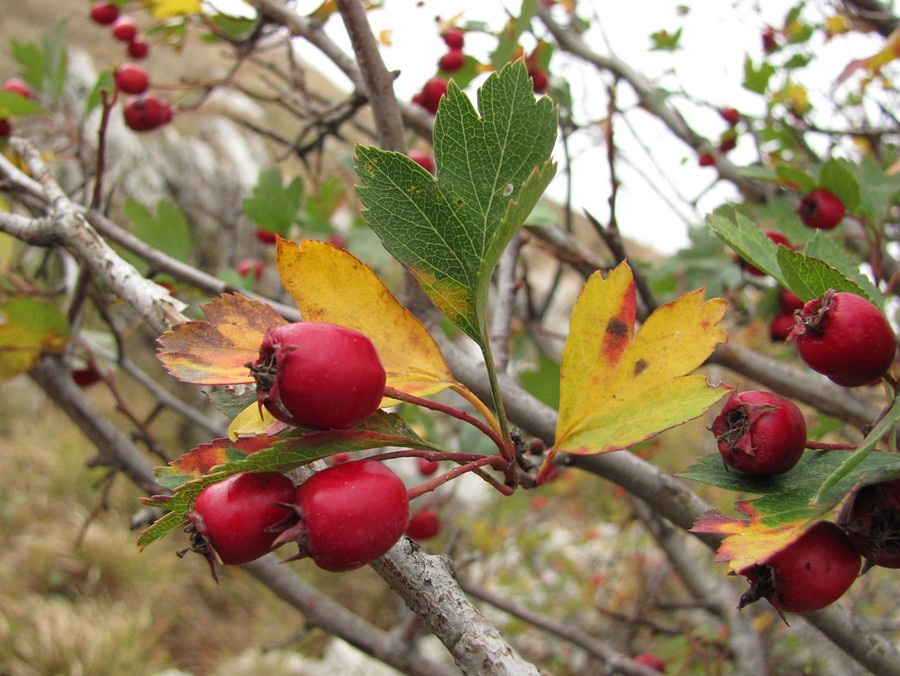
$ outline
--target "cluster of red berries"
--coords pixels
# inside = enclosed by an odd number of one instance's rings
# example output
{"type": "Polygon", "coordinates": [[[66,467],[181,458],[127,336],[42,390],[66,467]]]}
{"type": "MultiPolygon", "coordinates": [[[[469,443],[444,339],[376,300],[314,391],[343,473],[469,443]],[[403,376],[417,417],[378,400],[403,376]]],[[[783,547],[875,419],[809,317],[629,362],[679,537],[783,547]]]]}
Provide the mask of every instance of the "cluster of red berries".
{"type": "Polygon", "coordinates": [[[90,13],[90,19],[101,26],[110,26],[113,37],[118,41],[126,43],[128,57],[138,60],[146,58],[149,53],[149,45],[142,39],[137,25],[133,18],[126,16],[121,16],[117,5],[110,2],[95,2],[91,4],[90,13]]]}
{"type": "MultiPolygon", "coordinates": [[[[155,130],[171,122],[173,115],[171,104],[148,92],[150,85],[149,75],[143,67],[132,63],[127,63],[120,66],[115,70],[114,79],[117,91],[127,95],[123,108],[123,114],[126,125],[134,131],[143,132],[155,130]]],[[[91,5],[90,17],[95,23],[106,26],[111,26],[112,35],[116,40],[127,43],[127,54],[136,61],[145,58],[149,52],[148,44],[142,40],[135,20],[127,16],[120,16],[119,9],[115,4],[106,2],[96,2],[91,5]]]]}
{"type": "Polygon", "coordinates": [[[787,340],[797,322],[796,313],[802,309],[804,305],[803,301],[797,296],[791,292],[785,289],[781,289],[779,297],[779,303],[777,312],[771,319],[769,323],[769,336],[772,341],[783,342],[787,340]]]}
{"type": "MultiPolygon", "coordinates": [[[[29,85],[19,78],[11,78],[6,80],[3,86],[3,90],[17,95],[30,100],[33,98],[33,93],[29,85]]],[[[4,138],[9,137],[12,132],[12,123],[6,118],[0,118],[0,138],[4,138]]]]}
{"type": "Polygon", "coordinates": [[[206,556],[212,565],[217,561],[227,565],[237,565],[250,562],[290,542],[297,542],[300,551],[288,560],[310,557],[320,568],[334,572],[351,570],[368,564],[386,553],[402,536],[409,520],[409,505],[405,484],[393,471],[376,461],[360,460],[329,467],[317,473],[296,487],[288,477],[276,472],[240,473],[202,489],[188,517],[193,550],[206,556]]]}
{"type": "Polygon", "coordinates": [[[465,64],[465,57],[463,53],[464,41],[465,39],[463,30],[457,27],[452,27],[443,33],[442,36],[444,42],[449,49],[440,59],[438,63],[439,69],[446,73],[452,73],[461,70],[465,64]]]}

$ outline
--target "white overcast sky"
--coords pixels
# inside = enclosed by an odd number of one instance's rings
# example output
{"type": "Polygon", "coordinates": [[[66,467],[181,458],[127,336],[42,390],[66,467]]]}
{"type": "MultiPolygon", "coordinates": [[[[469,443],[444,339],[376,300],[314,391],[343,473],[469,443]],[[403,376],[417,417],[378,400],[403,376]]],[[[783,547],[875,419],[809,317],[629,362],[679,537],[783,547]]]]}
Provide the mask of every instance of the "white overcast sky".
{"type": "MultiPolygon", "coordinates": [[[[780,26],[790,3],[779,0],[725,0],[685,3],[687,14],[679,14],[680,3],[669,0],[642,0],[638,2],[600,0],[579,3],[582,16],[590,6],[602,18],[586,38],[599,52],[616,54],[666,89],[686,92],[693,100],[734,107],[751,115],[765,112],[761,99],[741,89],[745,56],[749,54],[757,64],[762,59],[761,32],[766,24],[780,26]],[[682,49],[675,52],[650,52],[650,34],[663,29],[673,32],[683,27],[682,49]]],[[[616,213],[623,233],[662,252],[673,252],[687,243],[687,223],[700,224],[705,214],[734,194],[729,185],[714,185],[715,170],[698,168],[695,155],[650,116],[635,113],[631,130],[620,121],[616,123],[617,145],[626,160],[618,168],[621,185],[616,213]]],[[[369,13],[374,32],[390,31],[392,44],[382,51],[389,69],[401,71],[396,83],[397,95],[407,101],[435,71],[435,64],[446,48],[438,37],[435,19],[457,17],[459,22],[486,20],[492,29],[500,29],[509,13],[515,13],[522,1],[476,0],[385,0],[386,7],[369,13]]],[[[604,148],[586,139],[573,164],[573,207],[587,210],[603,221],[608,217],[609,182],[604,148]]],[[[869,55],[878,48],[879,40],[842,35],[825,46],[819,37],[815,45],[818,64],[816,74],[801,72],[798,77],[805,84],[811,84],[824,97],[847,62],[869,55]]],[[[582,108],[597,119],[606,108],[605,89],[596,80],[585,87],[587,67],[556,54],[551,65],[554,76],[568,79],[582,108]]],[[[726,125],[714,110],[679,100],[677,105],[697,131],[715,140],[726,125]]],[[[345,77],[308,45],[301,47],[301,56],[321,69],[339,85],[347,84],[345,77]]],[[[484,60],[495,44],[487,35],[469,35],[465,50],[484,60]]],[[[337,17],[328,22],[329,34],[350,53],[349,42],[337,17]]],[[[754,160],[752,145],[746,139],[730,156],[739,164],[754,160]]],[[[564,195],[563,166],[548,194],[559,199],[564,195]]],[[[295,4],[301,13],[312,11],[321,0],[300,0],[295,4]]],[[[620,103],[629,104],[627,84],[620,87],[620,103]]],[[[240,0],[215,0],[221,8],[233,2],[246,9],[240,0]]]]}

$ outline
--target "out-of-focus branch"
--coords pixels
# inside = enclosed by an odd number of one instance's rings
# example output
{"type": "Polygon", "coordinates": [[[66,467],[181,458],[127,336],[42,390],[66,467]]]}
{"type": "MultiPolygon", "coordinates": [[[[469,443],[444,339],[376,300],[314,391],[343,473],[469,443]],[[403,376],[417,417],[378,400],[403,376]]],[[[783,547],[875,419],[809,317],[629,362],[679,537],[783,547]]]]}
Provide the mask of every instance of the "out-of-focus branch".
{"type": "Polygon", "coordinates": [[[900,26],[900,20],[891,9],[879,0],[843,0],[843,4],[850,13],[857,16],[875,28],[880,35],[887,37],[900,26]]]}

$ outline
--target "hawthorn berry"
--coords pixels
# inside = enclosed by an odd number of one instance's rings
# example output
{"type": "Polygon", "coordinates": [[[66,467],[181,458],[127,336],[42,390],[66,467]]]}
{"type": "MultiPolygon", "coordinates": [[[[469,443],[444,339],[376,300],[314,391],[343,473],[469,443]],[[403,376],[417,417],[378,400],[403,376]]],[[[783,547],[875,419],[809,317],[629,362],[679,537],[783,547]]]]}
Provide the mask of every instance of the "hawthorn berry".
{"type": "Polygon", "coordinates": [[[405,534],[412,539],[418,541],[426,540],[435,537],[440,533],[441,527],[441,523],[440,518],[436,511],[430,508],[424,508],[414,513],[410,518],[405,530],[405,534]]]}
{"type": "Polygon", "coordinates": [[[732,127],[738,124],[740,120],[740,113],[736,108],[730,107],[723,108],[720,108],[718,112],[723,119],[732,127]]]}
{"type": "Polygon", "coordinates": [[[762,34],[762,45],[765,52],[770,53],[776,51],[779,46],[775,29],[771,27],[766,27],[762,34]]]}
{"type": "Polygon", "coordinates": [[[151,94],[145,94],[140,96],[129,99],[123,107],[124,118],[127,126],[134,131],[140,132],[151,131],[163,126],[172,120],[173,114],[170,104],[151,94]]]}
{"type": "Polygon", "coordinates": [[[295,525],[282,533],[276,541],[278,545],[293,541],[299,545],[299,554],[290,560],[309,557],[322,569],[334,572],[351,570],[368,564],[385,554],[402,537],[409,518],[409,503],[404,482],[391,470],[375,460],[357,460],[332,466],[314,474],[297,488],[293,503],[299,519],[295,525]]]}
{"type": "Polygon", "coordinates": [[[807,438],[806,424],[801,411],[793,402],[768,391],[748,391],[740,393],[732,393],[721,411],[714,421],[711,430],[715,437],[725,465],[751,475],[768,476],[784,473],[793,468],[799,460],[806,446],[807,438]]]}
{"type": "Polygon", "coordinates": [[[666,671],[665,664],[660,657],[653,653],[641,653],[633,658],[633,662],[653,669],[661,673],[665,673],[666,671]]]}
{"type": "Polygon", "coordinates": [[[455,72],[461,70],[465,64],[465,57],[460,49],[451,49],[441,57],[438,63],[438,67],[442,71],[449,73],[455,72]]]}
{"type": "Polygon", "coordinates": [[[130,57],[136,60],[140,60],[146,58],[149,53],[149,44],[137,37],[129,42],[127,48],[127,52],[130,57]]]}
{"type": "Polygon", "coordinates": [[[273,232],[264,228],[258,227],[255,232],[255,238],[260,242],[264,244],[271,245],[277,243],[278,235],[273,232]]]}
{"type": "Polygon", "coordinates": [[[258,359],[249,366],[257,384],[258,401],[277,419],[289,424],[319,429],[344,428],[354,426],[369,417],[379,408],[386,379],[385,372],[374,346],[369,338],[356,330],[333,324],[318,322],[297,322],[270,329],[263,339],[258,359]]]}
{"type": "Polygon", "coordinates": [[[433,114],[437,112],[441,98],[446,94],[448,85],[447,80],[440,77],[433,77],[425,83],[421,92],[413,97],[413,101],[433,114]]]}
{"type": "Polygon", "coordinates": [[[131,17],[123,16],[115,20],[112,26],[112,34],[115,39],[122,42],[130,43],[137,37],[138,31],[136,22],[131,17]]]}
{"type": "Polygon", "coordinates": [[[738,609],[765,597],[779,612],[806,612],[822,609],[839,599],[852,585],[860,570],[860,557],[847,536],[836,524],[825,521],[820,521],[811,526],[798,538],[783,548],[770,555],[764,560],[737,572],[748,578],[750,589],[743,594],[738,609]]]}
{"type": "Polygon", "coordinates": [[[410,150],[408,156],[415,162],[434,175],[435,167],[433,158],[431,154],[420,150],[410,150]]]}
{"type": "Polygon", "coordinates": [[[549,77],[546,71],[536,68],[528,71],[528,73],[532,80],[534,93],[537,94],[541,94],[545,92],[549,85],[549,77]]]}
{"type": "Polygon", "coordinates": [[[33,93],[31,87],[21,79],[15,77],[6,80],[3,86],[3,90],[12,93],[16,94],[24,98],[29,99],[33,99],[33,93]]]}
{"type": "Polygon", "coordinates": [[[464,47],[465,35],[463,30],[457,27],[452,27],[443,33],[441,37],[442,37],[446,45],[452,50],[460,50],[464,47]]]}
{"type": "Polygon", "coordinates": [[[239,261],[236,265],[236,270],[240,276],[246,278],[252,275],[257,282],[259,282],[262,276],[263,270],[263,264],[258,258],[249,258],[239,261]]]}
{"type": "Polygon", "coordinates": [[[119,9],[114,3],[108,2],[95,2],[91,4],[90,15],[91,20],[100,25],[109,25],[114,23],[119,17],[119,9]]]}
{"type": "Polygon", "coordinates": [[[73,369],[71,372],[72,381],[81,388],[86,388],[99,382],[102,378],[102,377],[98,370],[92,366],[87,366],[83,368],[73,369]]]}
{"type": "Polygon", "coordinates": [[[424,477],[430,476],[436,473],[441,464],[436,461],[426,459],[426,458],[421,457],[417,459],[417,465],[420,475],[424,477]]]}
{"type": "Polygon", "coordinates": [[[775,315],[769,322],[768,328],[770,339],[774,342],[783,342],[788,339],[797,322],[796,318],[792,312],[788,312],[782,311],[775,315]]]}
{"type": "Polygon", "coordinates": [[[114,77],[116,85],[120,90],[126,93],[135,95],[142,94],[149,88],[150,80],[146,70],[140,66],[126,63],[116,69],[114,77]]]}
{"type": "MultiPolygon", "coordinates": [[[[765,236],[777,245],[782,245],[791,248],[792,246],[790,242],[786,236],[776,231],[765,231],[765,236]]],[[[741,260],[740,264],[746,273],[755,276],[765,276],[766,273],[745,261],[741,260]]]]}
{"type": "Polygon", "coordinates": [[[236,565],[252,561],[273,550],[275,541],[279,534],[278,524],[292,516],[291,506],[296,489],[288,476],[275,472],[245,472],[232,475],[221,481],[206,487],[200,492],[188,517],[193,539],[193,550],[205,555],[211,562],[217,559],[226,565],[236,565]]]}
{"type": "Polygon", "coordinates": [[[838,525],[843,528],[857,552],[863,557],[865,571],[875,565],[895,569],[900,568],[900,478],[861,486],[842,510],[837,520],[838,525]]]}
{"type": "Polygon", "coordinates": [[[7,138],[11,135],[12,131],[12,125],[7,118],[0,118],[0,138],[7,138]]]}
{"type": "Polygon", "coordinates": [[[856,387],[870,384],[885,375],[893,362],[897,347],[893,330],[882,312],[865,298],[852,293],[829,290],[819,298],[808,301],[797,314],[798,322],[790,337],[795,343],[801,359],[813,370],[846,387],[856,387]]]}
{"type": "Polygon", "coordinates": [[[709,153],[703,153],[698,156],[698,164],[702,167],[706,167],[715,165],[715,158],[713,154],[709,153]]]}
{"type": "Polygon", "coordinates": [[[821,230],[830,230],[838,226],[845,216],[845,205],[839,198],[829,191],[823,188],[818,188],[808,193],[802,197],[797,210],[798,215],[804,224],[808,227],[821,230]]]}

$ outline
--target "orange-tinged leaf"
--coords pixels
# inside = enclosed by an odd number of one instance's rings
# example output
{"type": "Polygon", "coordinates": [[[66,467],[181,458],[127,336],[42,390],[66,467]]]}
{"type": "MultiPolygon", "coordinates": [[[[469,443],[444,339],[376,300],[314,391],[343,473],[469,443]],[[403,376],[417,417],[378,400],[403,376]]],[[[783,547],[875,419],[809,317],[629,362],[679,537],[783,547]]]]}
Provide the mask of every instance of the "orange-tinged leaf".
{"type": "Polygon", "coordinates": [[[718,534],[726,536],[719,546],[716,558],[716,562],[727,562],[731,571],[739,572],[755,564],[762,563],[773,554],[782,549],[798,538],[803,532],[818,519],[808,518],[796,521],[769,525],[755,511],[749,502],[737,502],[737,509],[749,516],[749,520],[732,519],[714,510],[706,513],[697,520],[690,531],[700,533],[718,534]]]}
{"type": "Polygon", "coordinates": [[[155,472],[156,479],[160,485],[173,489],[188,481],[207,475],[212,468],[224,465],[234,460],[236,452],[241,457],[255,453],[269,446],[272,442],[268,439],[253,437],[246,437],[234,441],[227,439],[217,439],[205,444],[200,445],[171,462],[167,466],[157,468],[155,472]]]}
{"type": "Polygon", "coordinates": [[[415,396],[428,396],[446,389],[455,381],[435,341],[418,319],[403,307],[371,269],[348,252],[321,241],[305,240],[299,244],[283,239],[278,241],[276,259],[283,286],[294,299],[304,320],[333,323],[361,331],[371,339],[385,368],[388,386],[415,396]]]}
{"type": "Polygon", "coordinates": [[[27,372],[37,364],[42,354],[59,353],[63,352],[69,341],[69,325],[66,316],[52,303],[43,299],[29,297],[10,298],[0,305],[0,378],[6,379],[27,372]]]}
{"type": "Polygon", "coordinates": [[[253,378],[245,364],[258,358],[260,345],[267,329],[288,323],[273,309],[264,303],[236,294],[224,294],[201,307],[208,320],[186,322],[163,334],[158,340],[160,347],[158,358],[175,378],[184,382],[206,385],[227,385],[253,383],[253,378]]]}
{"type": "Polygon", "coordinates": [[[724,386],[712,387],[703,375],[688,375],[702,365],[717,345],[727,339],[726,333],[717,326],[726,309],[726,303],[719,298],[704,302],[702,290],[692,292],[657,309],[634,334],[636,294],[633,276],[627,264],[623,262],[604,279],[598,272],[588,280],[574,308],[561,363],[560,413],[553,453],[561,451],[578,454],[594,454],[623,449],[702,414],[729,390],[724,386]]]}
{"type": "Polygon", "coordinates": [[[267,409],[259,407],[258,403],[253,403],[246,408],[233,419],[228,429],[228,438],[234,440],[243,436],[272,436],[286,429],[290,426],[274,418],[267,409]]]}

